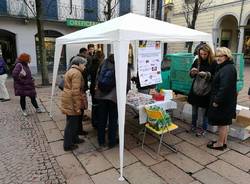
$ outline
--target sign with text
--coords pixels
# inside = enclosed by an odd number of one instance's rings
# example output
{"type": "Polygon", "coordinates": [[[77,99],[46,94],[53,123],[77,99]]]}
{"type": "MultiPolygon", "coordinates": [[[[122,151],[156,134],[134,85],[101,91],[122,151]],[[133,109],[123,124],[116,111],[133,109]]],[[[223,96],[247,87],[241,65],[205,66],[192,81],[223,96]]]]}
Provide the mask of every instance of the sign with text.
{"type": "Polygon", "coordinates": [[[78,19],[66,19],[66,25],[70,27],[81,27],[83,28],[93,26],[99,23],[99,22],[90,21],[86,21],[78,19]]]}
{"type": "Polygon", "coordinates": [[[141,87],[157,84],[162,82],[161,73],[161,59],[162,61],[161,52],[161,43],[158,41],[139,41],[138,50],[138,73],[141,87]]]}

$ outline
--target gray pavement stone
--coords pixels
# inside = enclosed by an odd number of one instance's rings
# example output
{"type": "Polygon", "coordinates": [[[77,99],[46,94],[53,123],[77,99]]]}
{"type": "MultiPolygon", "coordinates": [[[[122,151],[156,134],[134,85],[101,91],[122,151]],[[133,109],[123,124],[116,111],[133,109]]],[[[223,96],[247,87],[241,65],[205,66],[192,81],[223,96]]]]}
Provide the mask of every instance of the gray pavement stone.
{"type": "Polygon", "coordinates": [[[177,144],[183,141],[183,140],[176,136],[172,134],[166,133],[168,134],[165,134],[163,138],[163,142],[168,143],[166,144],[171,144],[172,145],[177,144]]]}
{"type": "Polygon", "coordinates": [[[82,154],[87,153],[93,151],[97,150],[96,149],[92,143],[91,145],[91,142],[87,139],[85,137],[84,141],[85,139],[85,142],[80,144],[78,144],[78,148],[77,149],[73,151],[76,156],[82,154]]]}
{"type": "Polygon", "coordinates": [[[204,168],[203,166],[192,160],[184,155],[180,153],[172,153],[174,154],[170,154],[164,157],[168,160],[168,161],[172,163],[183,170],[187,173],[194,173],[204,168]]]}
{"type": "Polygon", "coordinates": [[[105,171],[92,176],[91,177],[95,184],[128,184],[127,180],[121,181],[118,180],[120,176],[120,172],[119,174],[118,171],[114,169],[110,169],[110,170],[105,171]]]}
{"type": "Polygon", "coordinates": [[[194,179],[183,171],[169,162],[168,161],[164,161],[151,167],[152,170],[164,179],[167,183],[176,184],[188,184],[192,182],[193,182],[194,179]]]}
{"type": "Polygon", "coordinates": [[[41,122],[41,125],[43,129],[44,130],[57,128],[55,124],[55,122],[51,121],[44,121],[46,122],[41,122]]]}
{"type": "MultiPolygon", "coordinates": [[[[174,152],[165,146],[163,145],[162,144],[159,155],[161,156],[165,156],[172,153],[174,152]]],[[[159,143],[160,142],[157,142],[152,144],[146,145],[153,150],[154,150],[155,154],[156,154],[158,149],[159,143]]]]}
{"type": "Polygon", "coordinates": [[[191,133],[190,133],[182,132],[184,133],[177,134],[177,136],[186,141],[196,146],[200,146],[206,144],[207,144],[208,140],[204,137],[202,136],[198,137],[191,133]]]}
{"type": "Polygon", "coordinates": [[[164,184],[165,182],[158,176],[147,167],[146,167],[139,162],[138,162],[124,168],[124,175],[126,179],[127,179],[129,183],[138,184],[142,184],[140,183],[147,184],[164,184]]]}
{"type": "Polygon", "coordinates": [[[190,184],[202,184],[200,182],[196,180],[196,181],[191,182],[190,184]]]}
{"type": "Polygon", "coordinates": [[[234,141],[228,141],[228,147],[234,150],[243,154],[248,154],[246,153],[250,152],[250,147],[246,145],[238,143],[234,141]]]}
{"type": "MultiPolygon", "coordinates": [[[[103,152],[102,153],[108,161],[110,161],[112,165],[116,168],[119,168],[120,167],[119,160],[119,149],[117,146],[116,148],[110,149],[103,152]]],[[[138,161],[136,157],[131,154],[130,152],[125,149],[124,150],[124,167],[131,164],[136,162],[138,161]]]]}
{"type": "Polygon", "coordinates": [[[55,128],[53,129],[45,129],[44,132],[47,138],[48,142],[52,142],[56,141],[64,139],[63,138],[63,137],[59,130],[60,129],[55,128]]]}
{"type": "Polygon", "coordinates": [[[246,156],[232,150],[230,151],[229,151],[219,156],[220,159],[224,160],[224,161],[229,163],[247,172],[250,171],[250,158],[246,156]]]}
{"type": "Polygon", "coordinates": [[[129,151],[132,153],[132,154],[136,156],[138,160],[139,160],[144,164],[147,166],[150,166],[158,163],[164,160],[164,158],[160,156],[157,156],[156,153],[146,147],[145,146],[143,151],[141,147],[136,147],[138,148],[135,148],[129,151]]]}
{"type": "Polygon", "coordinates": [[[88,153],[84,154],[82,154],[77,156],[79,160],[85,168],[87,171],[89,175],[93,175],[98,173],[109,169],[112,168],[112,165],[106,160],[102,154],[96,151],[88,153]]]}
{"type": "Polygon", "coordinates": [[[40,122],[49,121],[51,121],[52,120],[48,113],[38,113],[37,115],[40,122]]]}
{"type": "Polygon", "coordinates": [[[234,183],[229,180],[212,171],[209,169],[205,169],[201,171],[200,171],[193,175],[193,177],[205,184],[232,184],[234,183]]]}
{"type": "Polygon", "coordinates": [[[84,175],[86,173],[84,169],[83,169],[78,161],[72,153],[68,153],[70,154],[67,154],[56,157],[56,159],[59,165],[62,169],[62,171],[66,179],[68,180],[77,176],[84,175]]]}
{"type": "Polygon", "coordinates": [[[196,161],[200,164],[202,165],[206,165],[216,160],[217,160],[217,158],[210,154],[190,144],[186,142],[181,142],[183,143],[177,144],[177,147],[178,151],[182,153],[187,156],[196,161]]]}
{"type": "Polygon", "coordinates": [[[125,148],[128,150],[130,150],[140,146],[141,144],[141,142],[130,134],[125,134],[125,148]]]}
{"type": "Polygon", "coordinates": [[[235,183],[240,184],[249,184],[250,179],[250,175],[248,173],[244,172],[241,170],[221,160],[219,160],[207,166],[210,169],[222,176],[235,183]]]}
{"type": "Polygon", "coordinates": [[[85,174],[81,174],[83,175],[76,176],[71,178],[67,180],[67,184],[94,184],[89,175],[85,174]]]}
{"type": "Polygon", "coordinates": [[[51,148],[52,153],[56,156],[59,156],[67,153],[69,152],[65,152],[63,148],[63,141],[55,141],[57,142],[53,142],[49,143],[49,144],[51,148]]]}

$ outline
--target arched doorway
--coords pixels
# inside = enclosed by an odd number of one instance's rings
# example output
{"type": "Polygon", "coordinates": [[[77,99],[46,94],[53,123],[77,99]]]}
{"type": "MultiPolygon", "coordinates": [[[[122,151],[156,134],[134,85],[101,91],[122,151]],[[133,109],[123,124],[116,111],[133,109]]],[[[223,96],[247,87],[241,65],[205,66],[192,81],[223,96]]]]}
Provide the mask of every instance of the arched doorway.
{"type": "Polygon", "coordinates": [[[250,64],[250,15],[247,22],[247,23],[245,27],[244,34],[244,41],[243,50],[245,62],[246,63],[250,64]]]}
{"type": "Polygon", "coordinates": [[[219,46],[222,46],[227,47],[233,52],[237,52],[238,31],[238,22],[236,18],[232,15],[226,15],[221,18],[218,28],[219,28],[219,46]]]}
{"type": "Polygon", "coordinates": [[[16,45],[16,35],[13,33],[6,30],[4,30],[0,29],[0,48],[2,52],[3,57],[7,64],[11,72],[13,68],[17,56],[16,45]]]}
{"type": "MultiPolygon", "coordinates": [[[[45,42],[46,58],[48,66],[48,70],[51,71],[53,71],[54,61],[55,43],[56,38],[64,35],[60,33],[60,32],[52,30],[45,30],[44,32],[45,38],[45,42]]],[[[59,66],[59,71],[65,71],[66,69],[66,47],[64,46],[62,51],[59,66]]],[[[37,63],[38,70],[40,73],[41,69],[41,64],[38,52],[38,39],[37,34],[35,39],[36,41],[36,45],[37,63]]]]}

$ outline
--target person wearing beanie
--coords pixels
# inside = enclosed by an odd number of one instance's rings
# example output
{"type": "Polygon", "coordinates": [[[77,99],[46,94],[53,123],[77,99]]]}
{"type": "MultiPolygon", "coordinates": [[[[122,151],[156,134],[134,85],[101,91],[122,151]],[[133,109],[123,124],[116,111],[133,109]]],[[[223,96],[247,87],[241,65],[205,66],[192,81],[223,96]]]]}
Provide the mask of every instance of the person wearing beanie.
{"type": "Polygon", "coordinates": [[[5,102],[10,100],[9,94],[5,85],[6,80],[8,76],[7,73],[8,68],[7,65],[4,60],[2,56],[2,52],[0,52],[0,100],[1,102],[5,102]]]}
{"type": "Polygon", "coordinates": [[[37,94],[35,88],[34,80],[32,77],[30,69],[28,65],[31,61],[31,59],[30,55],[26,53],[21,53],[23,54],[20,54],[16,61],[16,63],[12,73],[12,75],[14,79],[14,88],[15,96],[20,96],[20,104],[22,112],[22,113],[24,116],[28,116],[28,114],[26,110],[26,97],[30,97],[32,105],[35,107],[37,113],[41,113],[43,112],[41,108],[39,108],[39,107],[36,100],[36,96],[37,94]]]}

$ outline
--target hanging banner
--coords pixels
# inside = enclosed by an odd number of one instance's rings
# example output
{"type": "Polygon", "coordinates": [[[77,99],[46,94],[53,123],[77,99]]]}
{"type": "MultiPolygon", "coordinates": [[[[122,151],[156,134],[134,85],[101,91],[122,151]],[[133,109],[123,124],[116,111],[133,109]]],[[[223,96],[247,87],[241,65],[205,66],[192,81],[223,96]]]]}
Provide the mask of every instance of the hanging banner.
{"type": "Polygon", "coordinates": [[[158,41],[139,41],[138,50],[138,73],[141,87],[157,84],[162,82],[161,73],[161,59],[162,61],[161,52],[161,43],[158,41]]]}

